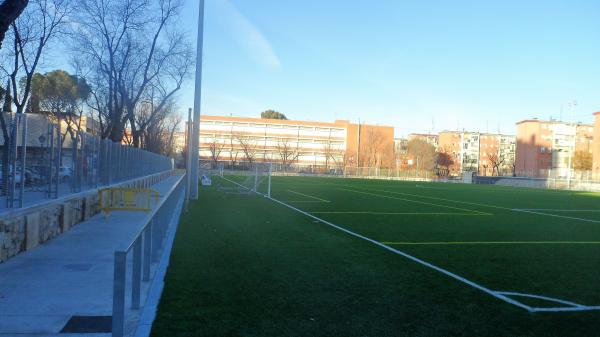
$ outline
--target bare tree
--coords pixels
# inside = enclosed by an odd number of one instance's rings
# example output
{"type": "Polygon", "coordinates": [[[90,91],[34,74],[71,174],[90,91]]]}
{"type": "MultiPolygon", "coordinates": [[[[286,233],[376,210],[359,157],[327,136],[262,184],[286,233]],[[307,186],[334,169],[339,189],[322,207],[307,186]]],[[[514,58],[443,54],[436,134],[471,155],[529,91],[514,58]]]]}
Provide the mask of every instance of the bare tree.
{"type": "Polygon", "coordinates": [[[2,48],[2,43],[5,37],[6,32],[7,32],[12,24],[21,14],[30,1],[28,0],[4,0],[0,5],[0,48],[2,48]]]}
{"type": "Polygon", "coordinates": [[[490,162],[492,166],[492,176],[495,174],[500,177],[500,168],[505,162],[505,157],[502,155],[498,153],[492,153],[488,155],[488,159],[490,162]]]}
{"type": "Polygon", "coordinates": [[[229,144],[229,152],[230,156],[229,158],[232,166],[235,166],[237,163],[238,157],[240,154],[240,152],[237,146],[233,143],[237,141],[237,135],[232,133],[231,135],[230,133],[229,144]]]}
{"type": "Polygon", "coordinates": [[[331,161],[333,164],[336,168],[343,168],[345,165],[345,151],[338,149],[329,139],[323,147],[323,151],[325,155],[326,161],[325,165],[329,168],[331,161]]]}
{"type": "Polygon", "coordinates": [[[423,140],[419,139],[413,139],[408,142],[407,148],[408,146],[408,157],[413,159],[419,170],[428,171],[434,170],[436,163],[436,154],[435,147],[429,143],[423,140]]]}
{"type": "Polygon", "coordinates": [[[193,62],[191,46],[184,35],[176,30],[177,18],[182,7],[182,0],[80,0],[78,7],[80,18],[74,35],[76,47],[74,51],[78,66],[92,88],[91,108],[100,122],[102,136],[117,141],[122,141],[127,123],[131,129],[134,146],[140,146],[141,138],[145,131],[155,119],[162,117],[161,112],[179,90],[185,78],[189,75],[193,62]],[[150,111],[158,114],[138,116],[138,104],[151,99],[156,107],[150,111]]]}
{"type": "Polygon", "coordinates": [[[221,154],[225,146],[225,143],[219,142],[217,139],[217,135],[214,135],[213,138],[209,144],[208,142],[208,148],[211,154],[211,158],[215,166],[217,165],[221,154]]]}
{"type": "Polygon", "coordinates": [[[180,124],[182,119],[180,115],[170,111],[163,116],[163,117],[155,119],[147,128],[144,133],[140,138],[141,144],[146,150],[172,157],[175,155],[175,134],[180,124]]]}
{"type": "Polygon", "coordinates": [[[256,156],[258,147],[256,143],[255,139],[250,136],[244,135],[240,133],[236,133],[234,136],[236,140],[239,145],[240,149],[243,154],[245,159],[251,164],[255,161],[256,156]]]}
{"type": "Polygon", "coordinates": [[[291,139],[286,138],[278,139],[277,149],[284,171],[286,171],[289,166],[298,159],[300,153],[298,143],[291,139]]]}
{"type": "Polygon", "coordinates": [[[381,133],[376,131],[374,128],[367,128],[365,136],[364,141],[361,142],[361,161],[360,165],[370,167],[379,167],[381,164],[381,157],[383,153],[385,139],[381,133]]]}
{"type": "Polygon", "coordinates": [[[7,55],[2,55],[8,60],[7,64],[2,64],[2,71],[9,76],[12,101],[16,108],[16,113],[23,113],[26,107],[31,94],[33,77],[40,63],[41,58],[49,42],[65,33],[66,19],[73,9],[70,0],[32,0],[30,5],[11,26],[10,37],[12,47],[7,55]]]}
{"type": "MultiPolygon", "coordinates": [[[[8,79],[6,91],[10,93],[10,105],[15,104],[17,114],[24,113],[31,94],[33,77],[41,61],[42,55],[51,41],[64,33],[67,19],[72,10],[72,4],[70,0],[32,0],[30,4],[10,26],[8,39],[12,48],[7,48],[0,53],[0,71],[4,77],[8,79]]],[[[0,126],[5,144],[9,144],[13,136],[8,129],[8,124],[3,113],[0,113],[0,126]]],[[[6,163],[2,168],[3,182],[8,180],[9,167],[8,163],[9,153],[9,146],[4,146],[1,162],[6,163]]]]}

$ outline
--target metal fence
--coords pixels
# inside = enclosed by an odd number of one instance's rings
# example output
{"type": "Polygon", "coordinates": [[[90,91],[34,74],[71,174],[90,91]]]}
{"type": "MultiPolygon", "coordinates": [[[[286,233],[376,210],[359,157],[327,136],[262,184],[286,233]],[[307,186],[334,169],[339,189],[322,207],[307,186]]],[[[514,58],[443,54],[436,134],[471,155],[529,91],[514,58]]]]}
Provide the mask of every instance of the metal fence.
{"type": "MultiPolygon", "coordinates": [[[[321,165],[299,165],[295,164],[285,165],[275,162],[271,166],[273,175],[301,175],[320,176],[350,178],[385,179],[396,180],[440,180],[448,179],[448,177],[439,177],[433,171],[413,169],[385,168],[373,167],[353,167],[351,166],[341,167],[321,165]]],[[[256,164],[247,162],[240,162],[232,163],[228,161],[221,161],[217,162],[211,161],[200,161],[200,167],[206,170],[211,170],[223,169],[229,172],[241,172],[253,169],[256,164]]]]}
{"type": "Polygon", "coordinates": [[[513,177],[501,176],[497,177],[485,176],[475,176],[472,183],[481,184],[489,184],[509,186],[548,189],[558,189],[583,191],[600,192],[600,182],[591,180],[562,178],[563,177],[555,178],[551,177],[547,178],[521,177],[513,177]]]}
{"type": "MultiPolygon", "coordinates": [[[[464,183],[463,176],[451,176],[439,175],[430,170],[366,167],[336,167],[320,165],[284,165],[280,163],[272,163],[272,175],[307,176],[377,179],[417,181],[432,181],[458,183],[464,183]]],[[[592,171],[572,171],[570,177],[566,176],[564,171],[549,170],[543,173],[548,177],[530,176],[513,176],[511,172],[505,171],[505,175],[495,176],[481,176],[474,173],[472,182],[478,184],[494,184],[519,187],[578,190],[583,191],[600,191],[600,181],[592,179],[592,171]]],[[[201,166],[208,170],[212,169],[216,172],[224,169],[230,172],[242,172],[252,169],[253,164],[246,162],[240,162],[232,163],[228,161],[202,161],[201,166]]]]}
{"type": "Polygon", "coordinates": [[[73,193],[108,185],[135,178],[172,169],[174,164],[170,158],[98,137],[84,131],[76,131],[66,127],[65,122],[52,122],[43,114],[23,114],[5,113],[6,131],[0,139],[0,208],[17,208],[49,199],[53,199],[73,193]]]}
{"type": "Polygon", "coordinates": [[[159,263],[161,253],[164,248],[170,227],[178,214],[177,209],[181,207],[186,186],[186,176],[182,175],[173,186],[158,203],[154,209],[145,217],[143,225],[131,242],[120,250],[115,251],[114,266],[113,301],[112,330],[112,336],[119,337],[126,335],[127,292],[130,292],[130,309],[135,310],[140,308],[142,293],[142,283],[149,283],[151,279],[151,267],[153,263],[159,263]],[[128,269],[128,254],[131,258],[131,267],[128,269]]]}

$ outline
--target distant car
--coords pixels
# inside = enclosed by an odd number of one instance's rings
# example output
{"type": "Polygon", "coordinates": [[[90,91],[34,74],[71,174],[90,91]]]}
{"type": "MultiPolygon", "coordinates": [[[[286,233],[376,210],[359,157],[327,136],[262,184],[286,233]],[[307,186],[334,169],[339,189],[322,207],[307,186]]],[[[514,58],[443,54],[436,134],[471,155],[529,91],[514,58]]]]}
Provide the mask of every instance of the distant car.
{"type": "Polygon", "coordinates": [[[69,182],[71,179],[73,175],[73,169],[69,167],[61,166],[59,169],[59,180],[62,182],[69,182]]]}

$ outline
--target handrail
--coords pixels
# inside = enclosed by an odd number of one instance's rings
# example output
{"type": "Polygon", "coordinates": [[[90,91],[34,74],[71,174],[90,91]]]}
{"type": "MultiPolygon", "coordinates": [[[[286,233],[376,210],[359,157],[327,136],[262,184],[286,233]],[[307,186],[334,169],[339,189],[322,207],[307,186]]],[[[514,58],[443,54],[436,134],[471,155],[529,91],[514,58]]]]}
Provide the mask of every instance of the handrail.
{"type": "Polygon", "coordinates": [[[128,252],[132,248],[136,241],[143,233],[149,224],[152,219],[160,208],[163,206],[167,199],[172,193],[175,189],[179,187],[179,185],[183,180],[185,178],[185,174],[181,175],[174,185],[164,194],[165,198],[159,199],[158,203],[157,203],[155,208],[150,211],[146,216],[143,221],[144,225],[140,228],[136,234],[135,238],[127,245],[125,249],[119,251],[128,252]]]}
{"type": "Polygon", "coordinates": [[[164,239],[167,235],[171,218],[171,210],[175,210],[185,188],[186,174],[179,177],[171,187],[158,202],[155,207],[144,217],[142,226],[136,233],[132,241],[122,248],[115,251],[114,268],[113,299],[112,330],[112,337],[124,337],[125,319],[125,313],[127,270],[127,254],[133,250],[133,261],[131,283],[131,309],[140,309],[141,289],[141,281],[150,281],[150,269],[152,262],[158,262],[160,250],[164,243],[164,239]]]}

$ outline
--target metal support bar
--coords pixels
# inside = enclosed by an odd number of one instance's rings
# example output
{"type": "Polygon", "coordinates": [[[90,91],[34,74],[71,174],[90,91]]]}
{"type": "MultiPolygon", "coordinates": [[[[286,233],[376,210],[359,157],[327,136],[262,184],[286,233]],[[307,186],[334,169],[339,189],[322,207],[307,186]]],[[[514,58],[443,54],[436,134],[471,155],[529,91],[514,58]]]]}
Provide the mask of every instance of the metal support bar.
{"type": "Polygon", "coordinates": [[[126,280],[126,252],[115,252],[114,269],[113,299],[112,332],[112,337],[122,337],[124,333],[125,298],[126,280]]]}
{"type": "Polygon", "coordinates": [[[143,236],[144,247],[143,268],[143,281],[149,281],[150,279],[151,254],[152,237],[152,233],[151,229],[152,225],[150,225],[150,228],[145,228],[143,236]]]}
{"type": "Polygon", "coordinates": [[[142,262],[142,239],[143,238],[139,237],[134,245],[133,254],[133,262],[132,285],[132,309],[139,309],[140,307],[141,284],[142,262]]]}

